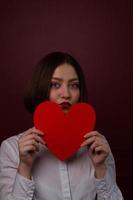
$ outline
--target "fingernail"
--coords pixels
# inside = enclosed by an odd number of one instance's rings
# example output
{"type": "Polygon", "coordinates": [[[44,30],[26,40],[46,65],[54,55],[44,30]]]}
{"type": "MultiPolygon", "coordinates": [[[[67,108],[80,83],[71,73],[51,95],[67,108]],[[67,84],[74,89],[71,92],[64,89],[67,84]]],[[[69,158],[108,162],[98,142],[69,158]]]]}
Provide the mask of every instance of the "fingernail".
{"type": "Polygon", "coordinates": [[[83,143],[79,146],[83,147],[85,144],[86,143],[83,143]]]}
{"type": "Polygon", "coordinates": [[[83,136],[85,137],[83,138],[86,138],[88,134],[87,134],[83,136]]]}

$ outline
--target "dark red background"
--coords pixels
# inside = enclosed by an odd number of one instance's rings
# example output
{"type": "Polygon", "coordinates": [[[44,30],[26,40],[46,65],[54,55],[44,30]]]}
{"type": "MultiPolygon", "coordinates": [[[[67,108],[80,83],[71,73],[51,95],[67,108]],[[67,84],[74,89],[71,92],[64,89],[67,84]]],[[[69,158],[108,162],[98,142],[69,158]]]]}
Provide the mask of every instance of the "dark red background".
{"type": "Polygon", "coordinates": [[[19,133],[32,126],[32,121],[31,117],[26,111],[23,105],[23,92],[26,81],[30,78],[32,70],[37,61],[44,55],[52,51],[66,51],[73,55],[80,63],[83,67],[87,81],[89,100],[91,104],[95,107],[97,115],[97,125],[96,129],[105,134],[109,141],[116,160],[117,174],[117,180],[126,200],[132,200],[133,170],[133,163],[132,131],[133,109],[132,104],[133,100],[132,79],[132,67],[133,61],[132,57],[133,39],[132,34],[133,30],[132,25],[132,9],[133,11],[132,1],[124,0],[109,1],[105,0],[98,1],[80,0],[67,1],[55,0],[36,0],[28,1],[2,0],[0,6],[0,107],[0,141],[8,137],[19,133]]]}

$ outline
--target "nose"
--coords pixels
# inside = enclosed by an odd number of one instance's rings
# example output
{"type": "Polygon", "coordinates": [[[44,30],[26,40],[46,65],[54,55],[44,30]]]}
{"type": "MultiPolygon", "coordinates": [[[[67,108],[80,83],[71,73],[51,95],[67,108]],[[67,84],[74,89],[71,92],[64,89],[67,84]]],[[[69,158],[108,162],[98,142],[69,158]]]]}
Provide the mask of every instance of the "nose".
{"type": "Polygon", "coordinates": [[[64,85],[61,87],[60,95],[62,98],[69,99],[70,97],[70,92],[68,86],[64,85]]]}

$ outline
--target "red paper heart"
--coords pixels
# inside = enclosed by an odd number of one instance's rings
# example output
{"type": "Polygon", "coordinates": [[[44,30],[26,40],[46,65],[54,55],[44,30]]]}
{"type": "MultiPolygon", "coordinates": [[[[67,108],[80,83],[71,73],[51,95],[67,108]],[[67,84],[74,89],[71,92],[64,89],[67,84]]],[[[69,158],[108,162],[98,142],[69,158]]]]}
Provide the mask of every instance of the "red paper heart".
{"type": "Polygon", "coordinates": [[[44,140],[47,144],[49,150],[57,157],[62,160],[68,159],[71,156],[78,150],[81,144],[84,140],[84,135],[89,132],[93,130],[95,124],[95,120],[96,118],[94,109],[89,104],[85,103],[79,103],[72,106],[70,110],[66,115],[62,110],[57,104],[53,102],[48,101],[42,103],[38,105],[34,113],[34,126],[38,129],[45,133],[44,138],[44,140]]]}

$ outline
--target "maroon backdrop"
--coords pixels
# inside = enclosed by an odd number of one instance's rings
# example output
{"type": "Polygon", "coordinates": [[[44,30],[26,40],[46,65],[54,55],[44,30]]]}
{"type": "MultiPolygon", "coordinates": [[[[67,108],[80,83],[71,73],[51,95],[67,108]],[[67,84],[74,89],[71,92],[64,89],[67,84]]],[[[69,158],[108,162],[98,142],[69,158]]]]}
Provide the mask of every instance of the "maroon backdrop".
{"type": "Polygon", "coordinates": [[[32,118],[25,110],[23,104],[23,93],[24,87],[31,74],[33,67],[42,56],[52,51],[65,51],[71,53],[80,63],[83,67],[87,81],[88,92],[90,103],[95,107],[97,115],[97,122],[96,129],[105,134],[109,141],[116,160],[117,174],[117,180],[126,200],[132,200],[133,169],[132,158],[133,160],[132,133],[132,129],[133,109],[132,104],[133,100],[132,79],[132,67],[133,61],[131,56],[133,43],[132,30],[133,32],[132,23],[132,1],[124,0],[109,1],[105,0],[100,1],[78,0],[73,1],[41,0],[24,1],[6,0],[2,0],[0,7],[0,97],[0,141],[8,137],[19,133],[32,126],[32,118]]]}

